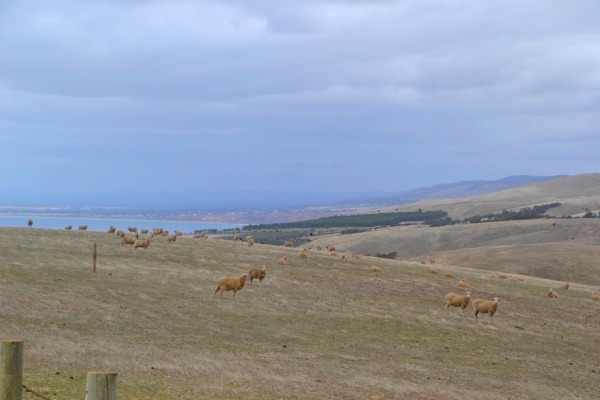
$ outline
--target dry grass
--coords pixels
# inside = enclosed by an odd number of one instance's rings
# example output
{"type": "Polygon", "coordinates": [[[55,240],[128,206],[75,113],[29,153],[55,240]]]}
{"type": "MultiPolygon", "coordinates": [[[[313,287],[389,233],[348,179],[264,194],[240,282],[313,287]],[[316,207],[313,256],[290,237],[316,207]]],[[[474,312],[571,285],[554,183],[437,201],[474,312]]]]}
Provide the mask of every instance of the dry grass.
{"type": "Polygon", "coordinates": [[[480,271],[449,266],[444,268],[470,281],[473,299],[498,296],[502,301],[493,326],[475,323],[471,311],[465,319],[458,313],[445,314],[444,294],[457,291],[455,279],[428,274],[421,264],[376,259],[383,272],[374,275],[368,267],[376,261],[370,257],[341,261],[326,254],[314,252],[308,260],[299,258],[300,249],[257,245],[250,247],[217,240],[200,241],[185,237],[170,245],[161,237],[155,239],[146,251],[123,247],[115,234],[0,228],[0,337],[25,339],[25,384],[55,399],[84,398],[86,372],[94,370],[113,370],[119,372],[119,399],[272,398],[384,398],[415,399],[594,398],[600,387],[600,343],[597,338],[600,305],[590,299],[591,287],[575,284],[558,299],[546,298],[547,287],[557,287],[556,282],[530,278],[517,284],[495,278],[480,283],[480,271]],[[211,297],[218,277],[233,276],[265,264],[270,269],[262,287],[246,285],[234,302],[231,293],[223,299],[211,297]],[[90,273],[93,243],[98,243],[98,274],[90,273]],[[288,264],[282,267],[275,262],[288,254],[288,264]]]}

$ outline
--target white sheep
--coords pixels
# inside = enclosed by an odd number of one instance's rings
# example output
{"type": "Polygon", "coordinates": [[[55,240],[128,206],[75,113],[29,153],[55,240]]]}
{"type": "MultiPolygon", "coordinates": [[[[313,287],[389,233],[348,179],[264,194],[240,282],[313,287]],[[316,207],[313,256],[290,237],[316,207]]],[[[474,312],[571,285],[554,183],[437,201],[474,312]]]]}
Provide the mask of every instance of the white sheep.
{"type": "Polygon", "coordinates": [[[478,314],[480,313],[489,314],[489,324],[492,324],[492,319],[494,315],[497,311],[499,303],[499,299],[497,297],[490,301],[481,299],[477,299],[473,301],[473,309],[477,324],[478,322],[478,314]]]}
{"type": "Polygon", "coordinates": [[[249,270],[249,277],[251,284],[252,284],[253,279],[257,279],[259,280],[259,284],[261,284],[262,280],[265,279],[266,275],[266,270],[267,268],[264,264],[261,269],[259,269],[253,268],[249,270]]]}
{"type": "Polygon", "coordinates": [[[460,295],[453,293],[449,293],[445,295],[446,303],[447,314],[449,315],[449,310],[450,306],[457,307],[461,307],[464,316],[467,316],[465,311],[470,302],[471,298],[471,292],[467,292],[467,295],[460,295]]]}
{"type": "Polygon", "coordinates": [[[238,278],[232,277],[228,277],[220,278],[217,283],[217,286],[214,292],[213,296],[214,298],[219,291],[222,299],[223,295],[223,292],[228,291],[234,291],[234,300],[238,291],[242,290],[248,277],[248,273],[242,273],[238,278]]]}

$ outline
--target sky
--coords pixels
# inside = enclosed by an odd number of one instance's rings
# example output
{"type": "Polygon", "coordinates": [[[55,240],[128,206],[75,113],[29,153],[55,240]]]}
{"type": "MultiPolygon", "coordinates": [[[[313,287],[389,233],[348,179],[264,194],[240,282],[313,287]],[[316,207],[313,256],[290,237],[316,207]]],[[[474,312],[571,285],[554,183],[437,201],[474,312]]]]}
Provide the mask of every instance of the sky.
{"type": "Polygon", "coordinates": [[[240,1],[4,0],[0,2],[0,191],[47,193],[172,193],[196,191],[204,193],[298,191],[359,193],[394,192],[441,183],[480,179],[497,179],[511,175],[552,175],[600,172],[600,148],[600,3],[593,1],[359,1],[240,1]]]}

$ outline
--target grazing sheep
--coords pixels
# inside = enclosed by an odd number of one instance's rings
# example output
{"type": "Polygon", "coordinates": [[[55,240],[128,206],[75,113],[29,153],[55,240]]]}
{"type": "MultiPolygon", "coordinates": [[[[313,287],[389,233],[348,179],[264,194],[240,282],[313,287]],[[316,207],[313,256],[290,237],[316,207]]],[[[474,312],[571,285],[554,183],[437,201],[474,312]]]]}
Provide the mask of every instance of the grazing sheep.
{"type": "Polygon", "coordinates": [[[164,231],[160,234],[164,237],[170,236],[169,235],[168,231],[164,231]]]}
{"type": "Polygon", "coordinates": [[[160,235],[162,232],[162,228],[153,228],[153,234],[156,235],[160,235]]]}
{"type": "Polygon", "coordinates": [[[70,226],[66,226],[65,229],[66,230],[72,230],[72,225],[68,225],[70,226]]]}
{"type": "Polygon", "coordinates": [[[419,263],[424,264],[425,264],[425,261],[422,261],[419,263]]]}
{"type": "Polygon", "coordinates": [[[468,288],[468,286],[467,282],[465,278],[463,278],[458,282],[458,286],[462,288],[468,288]]]}
{"type": "Polygon", "coordinates": [[[307,253],[304,251],[300,253],[300,257],[303,258],[307,258],[307,253]]]}
{"type": "Polygon", "coordinates": [[[132,245],[135,243],[136,239],[135,237],[123,236],[122,239],[122,246],[126,245],[124,244],[132,245]]]}
{"type": "Polygon", "coordinates": [[[592,293],[591,298],[592,300],[596,301],[600,301],[600,295],[599,295],[596,293],[592,293]]]}
{"type": "Polygon", "coordinates": [[[404,261],[402,258],[398,257],[396,257],[396,261],[401,261],[399,262],[404,261]]]}
{"type": "Polygon", "coordinates": [[[30,227],[33,225],[33,221],[30,219],[29,219],[27,224],[29,228],[30,227]]]}
{"type": "Polygon", "coordinates": [[[124,237],[125,236],[125,232],[121,230],[118,230],[117,232],[117,236],[122,237],[124,237]]]}
{"type": "Polygon", "coordinates": [[[357,254],[353,253],[352,256],[354,258],[360,259],[362,255],[363,254],[357,254]]]}
{"type": "Polygon", "coordinates": [[[330,252],[334,252],[336,251],[336,247],[335,246],[331,246],[330,248],[329,246],[329,250],[330,252]]]}
{"type": "Polygon", "coordinates": [[[265,279],[266,275],[266,270],[267,268],[264,264],[261,269],[256,269],[254,268],[249,270],[249,277],[251,284],[252,284],[253,279],[257,279],[259,280],[259,284],[261,284],[262,280],[265,279]]]}
{"type": "Polygon", "coordinates": [[[246,237],[245,240],[247,242],[248,242],[252,239],[253,239],[252,235],[250,235],[246,237]]]}
{"type": "Polygon", "coordinates": [[[137,234],[137,228],[135,227],[128,227],[128,231],[131,232],[136,232],[137,234]]]}
{"type": "Polygon", "coordinates": [[[519,279],[515,277],[514,277],[509,280],[514,283],[520,282],[519,281],[519,279]]]}
{"type": "Polygon", "coordinates": [[[329,253],[331,254],[331,255],[335,257],[337,257],[337,252],[335,251],[333,251],[329,253]]]}
{"type": "Polygon", "coordinates": [[[435,264],[435,260],[433,259],[428,260],[430,261],[430,264],[435,264]]]}
{"type": "Polygon", "coordinates": [[[473,301],[473,309],[477,324],[478,322],[478,314],[481,313],[485,314],[489,314],[490,319],[489,320],[489,324],[493,323],[492,322],[493,315],[497,312],[499,301],[497,297],[490,301],[481,299],[477,299],[473,301]]]}
{"type": "Polygon", "coordinates": [[[142,229],[141,232],[143,234],[148,234],[149,232],[149,230],[147,229],[142,229]]]}
{"type": "Polygon", "coordinates": [[[285,241],[284,246],[287,247],[293,247],[293,242],[291,241],[285,241]]]}
{"type": "Polygon", "coordinates": [[[287,257],[285,256],[283,257],[278,260],[278,264],[281,265],[286,265],[287,259],[287,257]]]}
{"type": "Polygon", "coordinates": [[[107,232],[108,233],[112,234],[115,233],[116,229],[116,228],[111,225],[110,226],[110,227],[107,232]]]}
{"type": "Polygon", "coordinates": [[[242,290],[248,277],[248,273],[242,273],[238,278],[232,277],[228,277],[220,278],[217,283],[217,286],[214,292],[213,296],[214,298],[219,291],[222,299],[223,295],[223,292],[228,291],[234,291],[234,298],[235,300],[237,291],[242,290]]]}
{"type": "Polygon", "coordinates": [[[548,297],[551,298],[558,298],[558,294],[551,288],[549,288],[549,290],[547,294],[548,297]]]}
{"type": "Polygon", "coordinates": [[[141,247],[145,249],[149,246],[151,238],[149,237],[143,240],[135,240],[134,245],[134,249],[136,249],[139,247],[141,247]]]}
{"type": "Polygon", "coordinates": [[[428,273],[433,274],[438,274],[438,271],[435,269],[428,267],[427,270],[428,273]]]}
{"type": "Polygon", "coordinates": [[[203,237],[200,235],[195,235],[194,234],[193,239],[198,239],[203,237]]]}
{"type": "Polygon", "coordinates": [[[373,272],[381,272],[381,268],[378,266],[371,266],[370,269],[373,272]]]}
{"type": "Polygon", "coordinates": [[[483,275],[481,277],[480,275],[480,280],[485,282],[489,282],[489,278],[487,276],[483,275]]]}
{"type": "Polygon", "coordinates": [[[86,231],[88,226],[86,225],[81,225],[80,227],[79,225],[79,230],[85,231],[85,229],[86,231]]]}
{"type": "Polygon", "coordinates": [[[467,316],[465,311],[470,302],[471,298],[471,292],[467,292],[467,295],[460,295],[452,293],[445,294],[447,314],[449,315],[449,310],[450,306],[457,307],[461,307],[464,316],[467,316]]]}
{"type": "Polygon", "coordinates": [[[451,272],[447,271],[445,271],[445,276],[449,278],[453,278],[453,274],[451,272]]]}
{"type": "Polygon", "coordinates": [[[167,236],[167,242],[175,242],[177,238],[177,236],[175,235],[170,235],[172,236],[167,236]]]}
{"type": "Polygon", "coordinates": [[[559,288],[559,289],[564,290],[568,290],[569,288],[569,283],[568,283],[561,285],[559,288]]]}
{"type": "Polygon", "coordinates": [[[505,275],[501,275],[503,274],[499,275],[499,278],[502,279],[507,279],[507,276],[505,275]]]}
{"type": "Polygon", "coordinates": [[[252,246],[254,245],[254,241],[251,237],[250,239],[246,240],[248,246],[252,246]]]}
{"type": "Polygon", "coordinates": [[[322,249],[323,248],[319,245],[317,245],[316,249],[317,247],[317,251],[321,251],[322,249]]]}
{"type": "Polygon", "coordinates": [[[341,256],[341,260],[346,260],[346,255],[345,254],[341,256]]]}

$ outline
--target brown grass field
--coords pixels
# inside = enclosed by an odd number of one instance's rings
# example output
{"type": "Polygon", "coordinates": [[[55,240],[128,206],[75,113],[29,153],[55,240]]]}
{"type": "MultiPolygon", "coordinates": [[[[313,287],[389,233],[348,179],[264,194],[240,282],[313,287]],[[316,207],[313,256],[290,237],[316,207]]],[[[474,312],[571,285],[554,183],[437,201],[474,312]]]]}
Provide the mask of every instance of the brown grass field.
{"type": "MultiPolygon", "coordinates": [[[[439,275],[427,274],[426,265],[366,257],[344,261],[323,251],[312,251],[302,260],[298,249],[182,237],[174,244],[157,237],[146,251],[122,246],[116,236],[104,233],[15,228],[0,228],[0,338],[25,340],[24,384],[52,399],[84,399],[86,372],[109,369],[119,373],[118,399],[282,398],[329,399],[502,399],[597,398],[600,387],[600,302],[593,302],[589,295],[599,287],[575,284],[567,291],[559,291],[559,299],[546,298],[548,287],[558,288],[559,282],[527,277],[519,284],[495,277],[486,283],[478,281],[482,271],[438,264],[439,275]],[[500,308],[490,327],[485,314],[477,325],[469,307],[466,319],[454,308],[447,317],[443,297],[448,292],[461,293],[456,282],[465,276],[474,298],[501,298],[500,308]],[[218,277],[234,276],[264,264],[269,267],[265,282],[244,288],[235,301],[231,291],[222,299],[212,297],[218,277]],[[98,243],[98,273],[91,273],[93,244],[98,243]],[[288,255],[288,266],[277,265],[278,258],[288,255]],[[454,279],[444,278],[443,269],[452,271],[454,279]],[[381,266],[382,273],[370,272],[371,265],[381,266]]],[[[490,258],[489,267],[498,263],[490,258]]],[[[24,399],[36,398],[24,393],[24,399]]]]}

